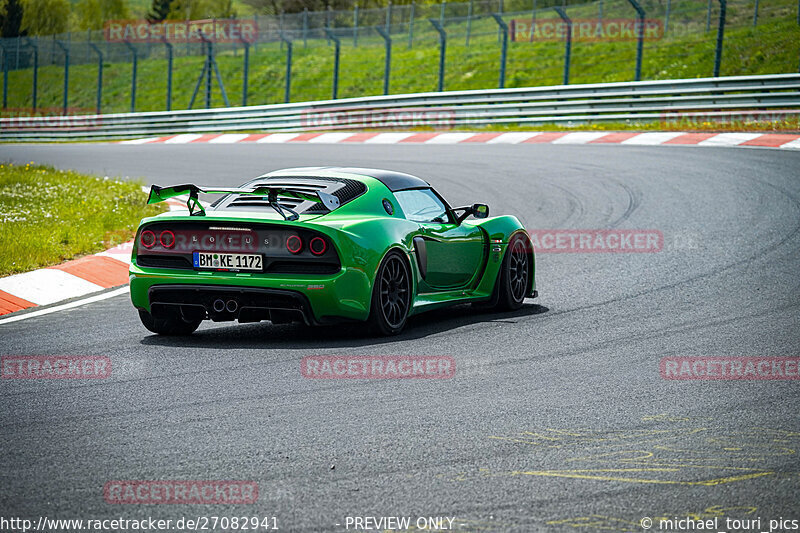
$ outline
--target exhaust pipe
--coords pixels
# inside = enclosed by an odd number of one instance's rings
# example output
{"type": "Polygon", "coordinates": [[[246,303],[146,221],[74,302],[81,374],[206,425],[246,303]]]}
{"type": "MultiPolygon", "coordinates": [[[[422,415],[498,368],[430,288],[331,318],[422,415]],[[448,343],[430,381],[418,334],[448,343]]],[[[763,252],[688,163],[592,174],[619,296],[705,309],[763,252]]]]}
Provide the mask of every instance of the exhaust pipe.
{"type": "Polygon", "coordinates": [[[225,302],[221,299],[216,299],[213,303],[213,310],[218,313],[222,313],[225,309],[225,302]]]}
{"type": "Polygon", "coordinates": [[[238,303],[236,300],[232,299],[227,301],[225,307],[228,312],[233,313],[238,309],[238,303]]]}

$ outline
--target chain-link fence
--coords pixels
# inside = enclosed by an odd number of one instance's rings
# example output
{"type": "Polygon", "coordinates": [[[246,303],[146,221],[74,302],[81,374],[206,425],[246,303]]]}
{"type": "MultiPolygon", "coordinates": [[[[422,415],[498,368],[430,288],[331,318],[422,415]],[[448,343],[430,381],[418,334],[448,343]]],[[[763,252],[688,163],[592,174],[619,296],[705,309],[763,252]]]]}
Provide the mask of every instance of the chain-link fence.
{"type": "Polygon", "coordinates": [[[759,61],[777,72],[797,71],[800,42],[800,0],[600,0],[579,4],[548,0],[472,1],[468,2],[394,6],[378,9],[330,10],[248,18],[151,24],[134,21],[112,22],[103,30],[43,37],[0,39],[4,73],[3,108],[7,114],[137,111],[272,103],[388,93],[620,81],[757,73],[759,61]],[[778,34],[784,41],[764,42],[763,35],[778,34]]]}

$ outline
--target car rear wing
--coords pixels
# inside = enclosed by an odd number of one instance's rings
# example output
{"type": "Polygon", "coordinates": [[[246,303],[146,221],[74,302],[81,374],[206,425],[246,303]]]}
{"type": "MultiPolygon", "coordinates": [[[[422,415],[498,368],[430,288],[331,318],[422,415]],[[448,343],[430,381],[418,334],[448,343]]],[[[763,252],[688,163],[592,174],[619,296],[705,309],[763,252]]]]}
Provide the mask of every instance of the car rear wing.
{"type": "Polygon", "coordinates": [[[296,220],[300,217],[295,211],[280,203],[278,197],[288,197],[322,204],[331,212],[341,205],[337,197],[322,191],[309,192],[288,187],[274,187],[263,185],[247,188],[201,187],[191,184],[185,184],[176,186],[162,187],[152,184],[147,203],[152,204],[165,201],[171,198],[188,195],[187,207],[191,216],[205,216],[205,211],[198,199],[198,193],[211,194],[221,194],[225,195],[232,194],[262,196],[266,196],[270,205],[286,220],[296,220]]]}

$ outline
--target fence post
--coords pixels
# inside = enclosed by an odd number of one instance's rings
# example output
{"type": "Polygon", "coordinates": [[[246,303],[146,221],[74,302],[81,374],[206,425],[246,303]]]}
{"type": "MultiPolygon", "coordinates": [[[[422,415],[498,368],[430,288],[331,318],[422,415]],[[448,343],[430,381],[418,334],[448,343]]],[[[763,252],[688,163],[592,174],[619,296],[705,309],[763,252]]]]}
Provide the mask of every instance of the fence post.
{"type": "Polygon", "coordinates": [[[638,24],[636,64],[635,69],[635,81],[640,81],[641,77],[642,56],[643,52],[644,26],[645,25],[646,13],[639,3],[635,0],[628,0],[631,5],[633,6],[637,13],[638,24]]]}
{"type": "Polygon", "coordinates": [[[413,30],[414,26],[415,8],[415,2],[412,1],[410,9],[409,25],[408,44],[408,48],[411,49],[413,45],[413,30]]]}
{"type": "Polygon", "coordinates": [[[359,10],[357,1],[354,6],[354,13],[353,36],[353,43],[354,47],[358,47],[358,25],[359,23],[358,8],[359,10]]]}
{"type": "MultiPolygon", "coordinates": [[[[64,73],[63,96],[63,115],[67,115],[68,105],[69,70],[70,56],[70,48],[60,41],[56,40],[54,42],[61,48],[65,55],[64,64],[64,73]]],[[[5,93],[4,95],[4,106],[5,104],[5,93]]],[[[6,72],[6,79],[7,77],[7,70],[6,72]]]]}
{"type": "Polygon", "coordinates": [[[442,0],[441,4],[440,5],[440,11],[439,22],[441,26],[444,26],[445,15],[446,9],[446,0],[442,0]]]}
{"type": "Polygon", "coordinates": [[[240,37],[245,49],[244,51],[243,78],[243,85],[242,106],[247,106],[248,85],[249,75],[249,66],[250,44],[245,39],[240,37]]]}
{"type": "MultiPolygon", "coordinates": [[[[278,29],[280,36],[281,34],[282,37],[284,28],[283,29],[284,15],[282,9],[279,14],[278,23],[278,29]]],[[[284,43],[283,39],[281,39],[280,48],[283,49],[284,43]]]]}
{"type": "Polygon", "coordinates": [[[334,43],[335,47],[333,72],[332,93],[332,99],[337,99],[338,95],[338,82],[339,76],[340,54],[340,47],[341,43],[339,38],[330,30],[326,29],[328,36],[334,43]]]}
{"type": "Polygon", "coordinates": [[[98,75],[97,79],[96,102],[96,114],[101,114],[102,92],[103,68],[103,55],[100,49],[93,43],[89,42],[88,45],[94,50],[98,57],[98,75]]]}
{"type": "Polygon", "coordinates": [[[720,13],[719,18],[714,67],[714,77],[718,77],[720,72],[721,60],[724,35],[724,30],[726,15],[726,10],[727,4],[726,0],[719,0],[720,6],[720,13]]]}
{"type": "Polygon", "coordinates": [[[390,70],[391,64],[391,37],[384,29],[376,25],[375,29],[383,38],[385,42],[385,60],[384,75],[383,94],[387,95],[389,91],[390,70]]]}
{"type": "Polygon", "coordinates": [[[292,57],[292,41],[289,39],[281,32],[280,35],[281,40],[287,44],[287,54],[286,77],[285,83],[284,102],[289,104],[290,98],[291,77],[292,57]]]}
{"type": "Polygon", "coordinates": [[[0,43],[0,48],[2,48],[3,60],[3,72],[4,76],[3,87],[3,109],[7,109],[8,82],[9,69],[8,68],[8,61],[9,63],[8,52],[6,46],[0,43]]]}
{"type": "Polygon", "coordinates": [[[385,13],[385,29],[388,34],[391,34],[391,30],[392,8],[392,1],[388,1],[385,13]]]}
{"type": "MultiPolygon", "coordinates": [[[[500,16],[502,16],[504,12],[504,7],[503,0],[498,0],[498,12],[500,16]]],[[[502,32],[501,28],[498,28],[498,42],[501,42],[502,36],[502,32]]]]}
{"type": "Polygon", "coordinates": [[[532,0],[532,9],[531,13],[532,19],[529,38],[529,42],[533,42],[535,33],[536,23],[537,0],[532,0]]]}
{"type": "MultiPolygon", "coordinates": [[[[326,29],[330,29],[331,27],[331,20],[332,8],[331,4],[328,4],[325,14],[325,24],[324,28],[326,29]]],[[[327,43],[328,45],[330,44],[330,40],[329,38],[327,43]]]]}
{"type": "Polygon", "coordinates": [[[711,16],[712,4],[712,0],[708,0],[707,5],[706,29],[706,32],[710,31],[711,16]]]}
{"type": "Polygon", "coordinates": [[[167,49],[167,79],[166,110],[171,111],[172,84],[173,66],[173,45],[167,41],[166,33],[162,36],[162,40],[167,49]]]}
{"type": "Polygon", "coordinates": [[[137,73],[138,55],[135,46],[131,44],[128,40],[125,40],[124,43],[131,52],[133,61],[132,62],[132,74],[131,97],[130,111],[131,113],[135,112],[136,86],[137,73]]]}
{"type": "Polygon", "coordinates": [[[446,59],[446,33],[440,21],[433,19],[429,19],[430,23],[432,24],[439,34],[439,42],[440,48],[438,74],[438,82],[437,91],[441,93],[444,89],[445,57],[446,59]]]}
{"type": "Polygon", "coordinates": [[[752,24],[754,28],[757,24],[758,20],[759,0],[755,0],[754,11],[753,18],[753,22],[752,24]]]}
{"type": "Polygon", "coordinates": [[[471,31],[472,20],[474,4],[474,0],[469,0],[468,7],[467,25],[466,32],[466,41],[464,45],[469,46],[470,37],[471,31]]]}
{"type": "Polygon", "coordinates": [[[38,69],[39,57],[38,44],[34,44],[33,40],[29,37],[26,37],[28,46],[33,47],[33,70],[32,99],[32,108],[35,113],[37,108],[38,86],[38,69]]]}
{"type": "Polygon", "coordinates": [[[503,89],[505,84],[506,66],[507,58],[508,36],[509,28],[500,15],[496,13],[492,13],[492,15],[499,27],[498,31],[502,33],[502,37],[501,60],[499,78],[499,88],[503,89]]]}
{"type": "Polygon", "coordinates": [[[668,31],[670,17],[671,11],[671,1],[673,0],[667,0],[665,16],[663,35],[665,38],[668,31]]]}
{"type": "Polygon", "coordinates": [[[571,55],[571,44],[572,22],[563,8],[558,6],[554,8],[562,19],[567,25],[565,44],[565,59],[563,81],[564,86],[569,84],[569,75],[571,55]]]}
{"type": "Polygon", "coordinates": [[[211,73],[212,69],[217,81],[225,107],[230,107],[230,103],[227,96],[219,69],[214,56],[213,45],[213,41],[216,37],[216,33],[212,38],[206,40],[208,48],[208,62],[209,68],[207,85],[208,91],[206,96],[207,102],[207,108],[210,108],[211,84],[212,86],[211,73]]]}
{"type": "Polygon", "coordinates": [[[308,22],[308,8],[304,6],[303,13],[303,25],[302,29],[303,43],[304,48],[307,48],[307,44],[308,22]]]}

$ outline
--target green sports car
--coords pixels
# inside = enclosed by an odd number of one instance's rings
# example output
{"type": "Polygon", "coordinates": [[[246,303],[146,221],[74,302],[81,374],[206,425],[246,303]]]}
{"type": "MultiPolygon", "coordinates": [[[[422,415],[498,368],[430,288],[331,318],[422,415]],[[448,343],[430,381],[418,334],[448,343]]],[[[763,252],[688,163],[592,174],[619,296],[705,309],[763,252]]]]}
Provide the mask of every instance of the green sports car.
{"type": "Polygon", "coordinates": [[[536,297],[534,251],[527,232],[515,216],[488,217],[488,205],[482,204],[453,208],[423,179],[399,172],[363,168],[311,167],[273,171],[232,189],[185,185],[151,188],[148,204],[185,196],[188,210],[173,211],[142,220],[135,239],[130,270],[130,295],[146,329],[163,335],[188,335],[204,320],[287,323],[325,324],[340,321],[368,321],[379,334],[392,335],[402,331],[409,316],[450,305],[470,302],[497,309],[519,309],[526,297],[536,297]],[[198,198],[201,193],[222,195],[207,207],[198,198]]]}

